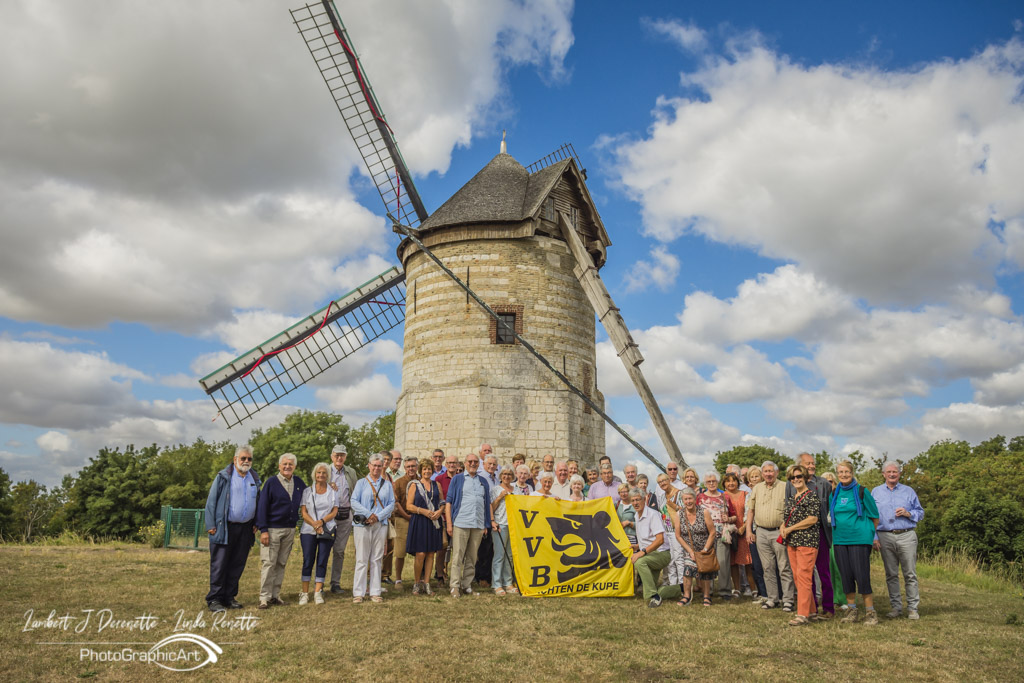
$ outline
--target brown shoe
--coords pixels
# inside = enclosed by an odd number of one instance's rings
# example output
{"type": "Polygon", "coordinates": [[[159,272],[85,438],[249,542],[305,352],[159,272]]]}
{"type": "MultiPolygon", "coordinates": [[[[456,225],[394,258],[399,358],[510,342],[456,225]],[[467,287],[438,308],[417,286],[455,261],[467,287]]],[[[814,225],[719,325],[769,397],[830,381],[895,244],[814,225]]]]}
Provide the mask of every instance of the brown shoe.
{"type": "Polygon", "coordinates": [[[287,603],[279,597],[275,597],[270,599],[270,604],[275,605],[286,605],[287,603]]]}
{"type": "Polygon", "coordinates": [[[262,610],[270,609],[269,608],[269,604],[266,602],[260,602],[257,608],[257,609],[262,610]]]}

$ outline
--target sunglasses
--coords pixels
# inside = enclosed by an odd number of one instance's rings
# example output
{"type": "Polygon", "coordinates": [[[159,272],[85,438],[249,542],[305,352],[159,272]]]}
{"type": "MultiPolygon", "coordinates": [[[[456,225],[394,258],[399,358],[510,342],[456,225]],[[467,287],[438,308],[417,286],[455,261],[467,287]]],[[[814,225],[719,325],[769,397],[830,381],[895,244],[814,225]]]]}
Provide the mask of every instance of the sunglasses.
{"type": "Polygon", "coordinates": [[[790,477],[791,481],[797,479],[801,480],[805,479],[804,475],[799,474],[795,474],[790,477]]]}
{"type": "Polygon", "coordinates": [[[239,457],[239,461],[242,462],[250,462],[254,459],[251,457],[239,457]]]}

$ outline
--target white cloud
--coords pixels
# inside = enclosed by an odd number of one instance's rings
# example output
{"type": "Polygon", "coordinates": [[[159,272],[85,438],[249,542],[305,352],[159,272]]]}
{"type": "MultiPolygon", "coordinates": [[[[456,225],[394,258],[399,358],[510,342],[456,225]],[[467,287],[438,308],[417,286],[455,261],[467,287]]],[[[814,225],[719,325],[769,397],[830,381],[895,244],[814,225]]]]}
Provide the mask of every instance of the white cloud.
{"type": "Polygon", "coordinates": [[[778,341],[789,338],[813,340],[834,324],[856,316],[856,307],[850,298],[834,287],[793,265],[781,266],[771,273],[763,273],[740,284],[735,297],[723,301],[703,291],[687,295],[680,320],[682,334],[707,342],[729,344],[753,340],[778,341]]]}
{"type": "Polygon", "coordinates": [[[71,448],[71,439],[64,433],[51,430],[37,437],[36,443],[43,452],[68,452],[71,448]]]}
{"type": "Polygon", "coordinates": [[[706,33],[692,22],[685,23],[676,19],[670,20],[649,20],[644,23],[657,33],[663,34],[677,43],[680,47],[689,52],[700,53],[706,48],[708,43],[706,33]]]}
{"type": "Polygon", "coordinates": [[[669,291],[674,284],[680,269],[680,260],[663,245],[652,247],[650,254],[650,260],[640,260],[635,263],[625,277],[625,286],[627,292],[643,291],[652,285],[663,292],[669,291]]]}
{"type": "Polygon", "coordinates": [[[0,422],[59,429],[81,429],[89,426],[106,424],[118,413],[129,409],[133,405],[132,380],[147,380],[146,375],[127,366],[110,361],[105,353],[89,353],[57,349],[44,342],[26,342],[0,338],[0,376],[4,377],[5,391],[0,392],[0,422]]]}
{"type": "Polygon", "coordinates": [[[831,330],[827,342],[821,344],[813,358],[828,386],[838,391],[885,397],[908,395],[925,396],[935,387],[960,378],[982,377],[1014,367],[1024,359],[1024,325],[1015,320],[1003,320],[984,313],[958,310],[952,307],[928,306],[919,311],[873,310],[860,320],[831,330]]]}
{"type": "MultiPolygon", "coordinates": [[[[7,104],[0,113],[0,200],[6,211],[0,231],[0,316],[79,327],[127,320],[194,334],[229,319],[233,310],[268,310],[297,317],[394,264],[386,222],[358,204],[345,180],[361,161],[284,6],[227,0],[202,9],[180,4],[143,4],[124,1],[109,3],[100,14],[85,6],[53,3],[6,3],[0,11],[0,85],[7,104]]],[[[500,101],[507,69],[521,65],[537,68],[548,78],[564,78],[563,61],[572,42],[570,1],[424,3],[390,0],[376,3],[338,2],[389,121],[402,139],[403,154],[417,174],[447,168],[453,146],[467,144],[500,101]]]]}
{"type": "Polygon", "coordinates": [[[387,410],[394,410],[399,393],[399,389],[393,385],[385,375],[377,373],[345,386],[320,388],[316,390],[316,398],[331,410],[337,412],[387,410]]]}
{"type": "Polygon", "coordinates": [[[642,139],[613,141],[615,168],[623,188],[641,204],[645,233],[667,242],[689,231],[719,242],[749,246],[768,256],[793,261],[817,279],[875,303],[943,301],[965,284],[990,288],[994,269],[1004,258],[1018,256],[1016,226],[1024,211],[1018,180],[1024,176],[1024,110],[1018,96],[1023,84],[1024,45],[1017,38],[959,62],[943,61],[900,72],[827,64],[805,67],[748,40],[724,57],[709,57],[695,72],[682,74],[685,95],[661,99],[653,124],[642,139]],[[1015,249],[1011,255],[989,221],[1007,221],[1015,249]]]}
{"type": "Polygon", "coordinates": [[[1024,402],[1024,363],[1011,369],[995,373],[988,377],[974,379],[972,383],[976,391],[974,397],[975,402],[987,406],[1007,406],[1024,402]]]}

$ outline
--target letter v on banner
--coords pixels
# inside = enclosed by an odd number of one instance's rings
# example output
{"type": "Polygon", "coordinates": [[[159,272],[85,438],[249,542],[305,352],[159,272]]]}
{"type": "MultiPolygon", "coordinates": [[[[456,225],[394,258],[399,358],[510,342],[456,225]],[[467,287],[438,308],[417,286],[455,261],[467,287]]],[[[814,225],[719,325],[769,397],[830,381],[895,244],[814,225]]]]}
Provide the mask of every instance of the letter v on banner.
{"type": "Polygon", "coordinates": [[[531,526],[539,511],[535,511],[519,510],[522,517],[525,529],[529,529],[531,526]]]}
{"type": "Polygon", "coordinates": [[[519,589],[524,596],[632,597],[634,584],[631,546],[623,530],[611,498],[603,498],[593,501],[574,502],[534,496],[509,495],[505,498],[513,565],[519,589]]]}

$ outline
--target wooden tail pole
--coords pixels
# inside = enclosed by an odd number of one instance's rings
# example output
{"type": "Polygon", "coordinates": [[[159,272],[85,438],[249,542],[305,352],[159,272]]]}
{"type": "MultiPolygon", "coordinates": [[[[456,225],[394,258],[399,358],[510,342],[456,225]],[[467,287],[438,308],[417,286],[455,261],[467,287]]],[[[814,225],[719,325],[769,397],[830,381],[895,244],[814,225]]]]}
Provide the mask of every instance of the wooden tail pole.
{"type": "Polygon", "coordinates": [[[684,459],[650,388],[639,367],[644,360],[621,315],[599,275],[593,260],[565,213],[559,212],[559,227],[577,263],[574,272],[616,350],[648,413],[670,459],[683,467],[687,466],[684,459]]]}

